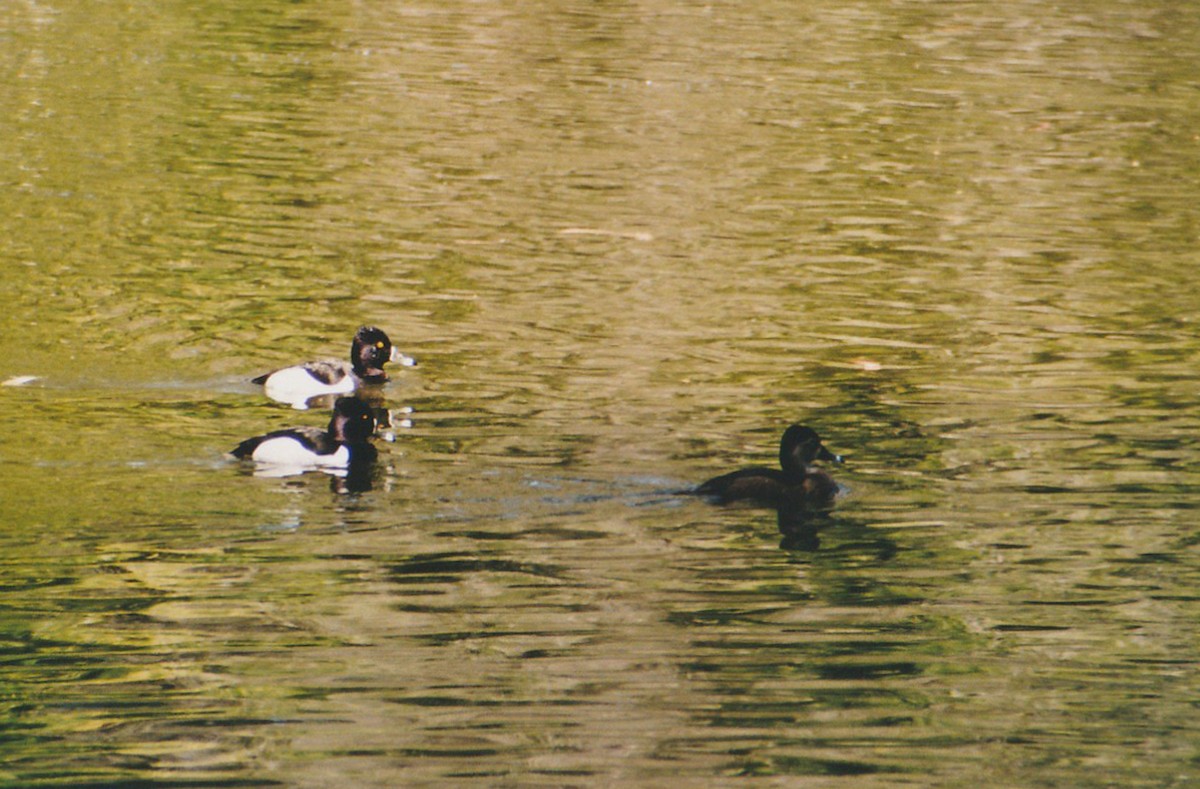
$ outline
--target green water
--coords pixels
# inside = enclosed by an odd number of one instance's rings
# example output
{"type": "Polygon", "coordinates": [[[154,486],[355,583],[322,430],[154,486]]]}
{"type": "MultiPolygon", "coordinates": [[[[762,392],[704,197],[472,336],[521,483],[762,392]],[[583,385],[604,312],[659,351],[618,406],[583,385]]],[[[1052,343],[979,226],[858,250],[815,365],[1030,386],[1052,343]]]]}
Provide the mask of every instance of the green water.
{"type": "Polygon", "coordinates": [[[1190,6],[1167,3],[522,3],[134,2],[49,5],[19,0],[0,12],[0,476],[0,786],[402,786],[1189,786],[1200,780],[1196,489],[1200,202],[1200,25],[1190,6]],[[290,361],[344,355],[359,324],[378,323],[420,367],[396,371],[387,401],[415,411],[382,452],[368,492],[342,494],[329,476],[260,479],[223,454],[246,436],[327,417],[271,404],[246,380],[290,361]],[[848,462],[835,473],[849,490],[811,545],[781,544],[774,512],[712,506],[674,492],[736,466],[774,462],[779,433],[795,420],[813,425],[848,462]]]}

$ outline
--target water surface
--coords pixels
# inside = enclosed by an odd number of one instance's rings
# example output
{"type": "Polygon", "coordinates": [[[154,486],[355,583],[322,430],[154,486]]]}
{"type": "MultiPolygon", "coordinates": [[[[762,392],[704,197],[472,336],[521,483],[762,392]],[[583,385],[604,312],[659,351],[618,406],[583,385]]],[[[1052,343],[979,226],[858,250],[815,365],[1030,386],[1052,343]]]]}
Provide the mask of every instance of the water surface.
{"type": "Polygon", "coordinates": [[[0,15],[0,217],[0,382],[0,628],[4,785],[522,785],[1185,786],[1197,779],[1197,542],[1194,525],[1198,284],[1197,21],[1181,6],[1118,3],[603,4],[242,4],[14,4],[0,15]],[[389,405],[413,407],[413,426],[385,444],[369,490],[346,494],[327,475],[261,479],[223,455],[245,436],[327,418],[270,404],[246,380],[289,361],[344,354],[359,323],[377,323],[422,363],[388,385],[389,405]],[[787,544],[771,511],[713,507],[675,492],[738,465],[773,463],[780,432],[796,420],[813,425],[848,463],[836,472],[850,492],[809,541],[787,544]]]}

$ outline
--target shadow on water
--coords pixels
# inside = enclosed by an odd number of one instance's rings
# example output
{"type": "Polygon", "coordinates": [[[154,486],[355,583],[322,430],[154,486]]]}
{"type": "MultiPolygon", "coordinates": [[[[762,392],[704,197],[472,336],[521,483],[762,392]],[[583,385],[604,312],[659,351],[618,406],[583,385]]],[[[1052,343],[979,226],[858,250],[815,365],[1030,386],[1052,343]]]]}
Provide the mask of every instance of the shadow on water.
{"type": "MultiPolygon", "coordinates": [[[[533,498],[480,500],[476,504],[498,504],[515,518],[525,518],[533,511],[554,512],[560,517],[586,513],[589,506],[607,504],[639,509],[654,509],[663,513],[664,519],[671,510],[692,511],[691,507],[701,507],[705,511],[742,513],[747,524],[766,525],[773,510],[781,550],[802,553],[819,551],[822,545],[821,533],[833,532],[837,535],[835,552],[883,562],[893,559],[901,549],[894,539],[871,528],[870,521],[838,513],[836,506],[813,507],[802,504],[773,508],[744,504],[715,508],[697,496],[694,491],[653,477],[630,477],[614,480],[603,480],[578,476],[567,477],[546,475],[534,478],[527,475],[523,482],[533,498]]],[[[526,532],[507,533],[481,532],[458,532],[493,539],[517,539],[526,532]]],[[[583,538],[597,536],[596,531],[567,531],[583,538]]]]}

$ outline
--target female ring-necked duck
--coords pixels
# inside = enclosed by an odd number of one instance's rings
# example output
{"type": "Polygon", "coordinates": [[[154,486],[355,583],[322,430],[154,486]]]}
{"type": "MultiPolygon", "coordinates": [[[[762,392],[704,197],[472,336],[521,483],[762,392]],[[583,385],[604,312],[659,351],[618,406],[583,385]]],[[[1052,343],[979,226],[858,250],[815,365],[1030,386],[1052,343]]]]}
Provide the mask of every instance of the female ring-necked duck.
{"type": "Polygon", "coordinates": [[[752,501],[782,509],[793,507],[818,508],[830,505],[840,490],[839,485],[827,472],[809,466],[814,460],[824,460],[839,463],[843,460],[824,447],[818,434],[810,428],[795,424],[785,430],[780,443],[780,469],[753,467],[740,470],[710,479],[694,489],[693,493],[712,497],[717,502],[752,501]]]}
{"type": "Polygon", "coordinates": [[[383,368],[386,363],[391,362],[406,366],[414,366],[416,361],[396,350],[385,332],[375,326],[362,326],[355,333],[352,344],[349,363],[336,360],[321,360],[287,367],[252,379],[252,383],[263,385],[265,394],[273,400],[289,404],[297,410],[307,409],[309,400],[325,395],[350,394],[363,385],[378,385],[387,381],[388,377],[383,368]]]}
{"type": "Polygon", "coordinates": [[[376,427],[375,415],[367,404],[355,397],[342,397],[337,399],[327,430],[314,427],[297,427],[279,430],[245,440],[232,450],[231,454],[240,459],[251,459],[262,465],[275,467],[279,472],[274,476],[284,476],[310,470],[323,470],[333,473],[373,461],[378,451],[368,442],[376,427]]]}

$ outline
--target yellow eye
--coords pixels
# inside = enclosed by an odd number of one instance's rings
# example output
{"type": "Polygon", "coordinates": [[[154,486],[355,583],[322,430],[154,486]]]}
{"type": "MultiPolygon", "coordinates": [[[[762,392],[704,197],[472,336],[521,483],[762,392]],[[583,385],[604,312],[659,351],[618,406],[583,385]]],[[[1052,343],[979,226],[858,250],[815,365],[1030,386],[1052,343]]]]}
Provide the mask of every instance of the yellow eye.
{"type": "Polygon", "coordinates": [[[385,343],[381,341],[380,341],[376,343],[376,347],[379,349],[383,349],[385,347],[385,343]]]}

